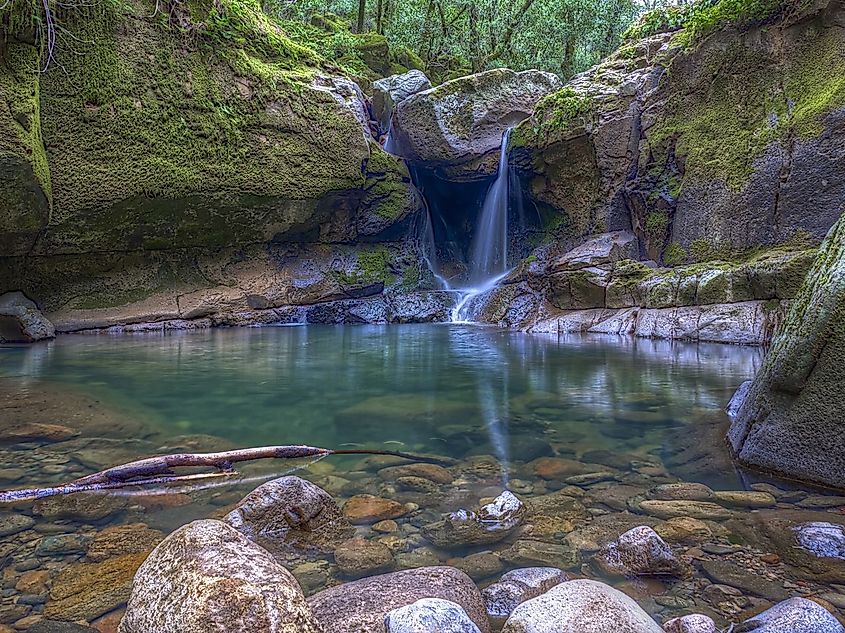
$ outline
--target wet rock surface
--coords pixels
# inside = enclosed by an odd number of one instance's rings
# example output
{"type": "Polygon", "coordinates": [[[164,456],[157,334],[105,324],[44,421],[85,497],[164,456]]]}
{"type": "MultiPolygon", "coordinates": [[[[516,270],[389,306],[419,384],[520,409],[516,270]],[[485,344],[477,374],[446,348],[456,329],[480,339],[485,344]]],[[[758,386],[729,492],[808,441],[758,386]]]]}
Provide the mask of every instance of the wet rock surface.
{"type": "Polygon", "coordinates": [[[424,526],[423,533],[428,540],[438,547],[449,549],[478,545],[488,545],[502,540],[519,527],[526,513],[525,505],[512,493],[505,491],[494,500],[477,511],[462,510],[452,513],[443,521],[424,526]]]}
{"type": "Polygon", "coordinates": [[[261,485],[241,501],[236,508],[225,517],[225,521],[254,541],[271,550],[282,550],[288,547],[312,547],[328,551],[332,550],[353,533],[353,529],[332,497],[319,487],[298,477],[284,477],[261,485]]]}
{"type": "Polygon", "coordinates": [[[293,633],[320,633],[319,626],[310,612],[296,580],[264,550],[227,524],[219,521],[206,520],[192,523],[176,531],[158,546],[138,571],[126,613],[120,625],[119,633],[175,633],[187,630],[222,631],[259,629],[293,633]]]}

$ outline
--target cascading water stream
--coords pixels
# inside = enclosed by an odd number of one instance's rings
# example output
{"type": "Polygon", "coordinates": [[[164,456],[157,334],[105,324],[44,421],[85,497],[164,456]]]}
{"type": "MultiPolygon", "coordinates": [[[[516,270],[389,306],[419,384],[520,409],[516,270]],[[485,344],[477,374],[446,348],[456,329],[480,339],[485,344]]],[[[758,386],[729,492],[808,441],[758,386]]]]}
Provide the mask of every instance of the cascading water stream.
{"type": "Polygon", "coordinates": [[[510,174],[507,148],[512,129],[508,128],[503,134],[497,176],[485,199],[479,219],[477,231],[472,241],[469,262],[468,287],[462,289],[462,295],[452,314],[452,321],[464,322],[469,320],[473,299],[483,293],[493,288],[507,274],[508,246],[509,178],[510,174]]]}

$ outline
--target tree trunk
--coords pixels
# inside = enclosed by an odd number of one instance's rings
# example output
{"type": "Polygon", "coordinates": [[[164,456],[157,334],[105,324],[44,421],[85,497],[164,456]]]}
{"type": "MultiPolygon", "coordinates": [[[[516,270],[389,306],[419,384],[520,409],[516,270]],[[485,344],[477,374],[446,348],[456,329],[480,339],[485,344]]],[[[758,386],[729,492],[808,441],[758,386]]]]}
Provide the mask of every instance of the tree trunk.
{"type": "Polygon", "coordinates": [[[360,34],[363,32],[364,26],[364,22],[366,6],[366,0],[359,0],[358,12],[357,17],[357,25],[356,32],[360,34]]]}

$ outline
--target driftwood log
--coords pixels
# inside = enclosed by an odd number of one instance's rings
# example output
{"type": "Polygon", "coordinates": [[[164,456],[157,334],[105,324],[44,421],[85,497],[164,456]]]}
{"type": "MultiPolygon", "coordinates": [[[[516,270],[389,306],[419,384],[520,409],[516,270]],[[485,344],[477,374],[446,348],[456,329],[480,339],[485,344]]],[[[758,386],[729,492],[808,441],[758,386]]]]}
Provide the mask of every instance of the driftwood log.
{"type": "Polygon", "coordinates": [[[248,448],[214,453],[184,453],[155,456],[112,467],[63,484],[48,487],[14,490],[0,492],[0,503],[11,503],[82,492],[92,492],[139,486],[181,483],[210,478],[238,475],[234,468],[235,463],[267,459],[293,459],[312,458],[319,459],[331,455],[380,455],[391,456],[418,462],[446,465],[450,463],[447,459],[400,452],[359,449],[335,450],[305,446],[290,445],[248,448]],[[173,468],[212,468],[217,470],[205,473],[178,474],[173,468]]]}

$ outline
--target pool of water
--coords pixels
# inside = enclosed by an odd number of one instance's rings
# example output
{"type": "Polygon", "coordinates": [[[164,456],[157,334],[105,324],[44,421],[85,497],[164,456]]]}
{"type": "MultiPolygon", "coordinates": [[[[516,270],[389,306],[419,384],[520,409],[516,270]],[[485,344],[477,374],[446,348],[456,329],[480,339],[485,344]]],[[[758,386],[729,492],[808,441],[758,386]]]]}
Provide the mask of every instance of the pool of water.
{"type": "MultiPolygon", "coordinates": [[[[66,383],[139,415],[162,437],[201,434],[218,437],[236,445],[308,444],[328,448],[354,447],[428,452],[457,457],[487,454],[495,456],[508,471],[513,463],[553,454],[579,455],[594,450],[647,454],[670,451],[682,428],[724,424],[723,408],[736,386],[754,375],[762,354],[755,348],[604,337],[527,335],[490,328],[450,325],[412,325],[399,327],[284,327],[212,330],[173,334],[65,336],[45,346],[3,349],[0,374],[37,389],[38,382],[66,383]]],[[[709,483],[731,487],[739,484],[734,472],[702,470],[699,476],[709,483]]],[[[726,454],[723,442],[711,447],[716,456],[726,454]]]]}
{"type": "MultiPolygon", "coordinates": [[[[118,617],[141,556],[168,532],[197,518],[222,517],[262,481],[291,471],[320,485],[342,505],[354,495],[371,494],[403,504],[405,513],[389,531],[376,530],[366,521],[356,527],[356,535],[388,546],[394,569],[446,563],[466,568],[482,586],[506,568],[549,564],[617,583],[660,620],[688,611],[708,612],[724,625],[743,611],[771,604],[775,595],[820,594],[845,605],[845,564],[835,560],[821,570],[831,585],[819,585],[815,560],[796,559],[795,528],[808,522],[845,523],[839,499],[735,468],[723,438],[728,422],[723,409],[739,384],[755,375],[764,354],[757,348],[657,341],[619,337],[531,335],[468,325],[432,325],[336,327],[321,326],[223,329],[157,334],[63,336],[43,345],[0,347],[0,480],[2,490],[47,485],[152,454],[286,444],[305,444],[332,449],[367,449],[432,454],[452,460],[448,484],[386,474],[391,457],[333,456],[317,462],[264,462],[240,465],[239,476],[193,485],[28,502],[0,510],[0,624],[38,616],[92,621],[118,617]],[[610,579],[590,565],[592,541],[614,537],[643,522],[660,530],[694,571],[687,577],[657,582],[610,579]],[[530,506],[526,523],[505,540],[489,545],[440,549],[424,534],[446,513],[478,506],[508,487],[530,506]],[[777,495],[765,508],[710,507],[701,521],[675,524],[638,506],[656,484],[680,482],[704,483],[715,490],[747,490],[755,483],[777,495]],[[126,566],[125,588],[104,602],[98,578],[114,583],[118,564],[126,566]],[[708,594],[708,584],[733,582],[740,595],[708,594]]],[[[275,551],[310,593],[348,579],[329,554],[275,551]]]]}

